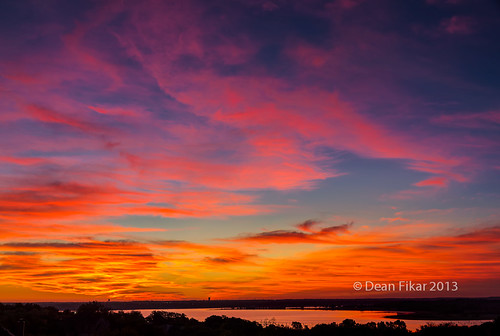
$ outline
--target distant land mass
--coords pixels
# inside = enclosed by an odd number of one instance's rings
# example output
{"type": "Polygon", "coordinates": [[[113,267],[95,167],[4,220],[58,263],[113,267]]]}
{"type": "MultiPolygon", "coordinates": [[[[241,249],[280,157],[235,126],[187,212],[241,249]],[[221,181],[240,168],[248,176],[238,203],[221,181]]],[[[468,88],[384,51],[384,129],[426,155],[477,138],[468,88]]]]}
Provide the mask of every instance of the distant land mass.
{"type": "MultiPolygon", "coordinates": [[[[197,300],[175,301],[115,301],[101,302],[105,307],[111,310],[135,310],[146,309],[159,310],[201,308],[242,309],[307,309],[379,311],[389,311],[398,313],[386,317],[410,320],[418,320],[422,319],[431,320],[487,320],[497,318],[500,314],[500,297],[489,297],[487,298],[423,298],[413,299],[403,298],[379,299],[291,299],[269,300],[197,300]]],[[[39,305],[56,307],[60,310],[75,310],[84,302],[40,302],[39,305]]]]}

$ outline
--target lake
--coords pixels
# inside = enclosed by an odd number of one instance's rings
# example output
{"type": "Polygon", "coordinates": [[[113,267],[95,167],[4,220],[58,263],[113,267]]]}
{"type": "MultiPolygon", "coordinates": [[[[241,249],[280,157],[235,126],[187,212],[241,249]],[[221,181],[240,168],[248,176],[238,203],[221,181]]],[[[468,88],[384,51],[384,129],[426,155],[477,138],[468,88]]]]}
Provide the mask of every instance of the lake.
{"type": "MultiPolygon", "coordinates": [[[[136,310],[146,317],[153,311],[158,310],[163,310],[171,312],[182,313],[189,317],[203,322],[208,317],[214,315],[241,318],[246,320],[255,321],[264,325],[272,323],[288,325],[295,321],[300,322],[304,325],[311,327],[317,324],[337,322],[339,323],[346,319],[352,319],[359,323],[395,321],[397,319],[387,318],[385,316],[397,314],[396,312],[382,311],[331,310],[311,309],[238,309],[204,308],[194,308],[190,309],[140,309],[136,310]]],[[[486,322],[486,320],[460,321],[441,321],[419,320],[405,320],[408,330],[415,330],[422,325],[429,323],[433,323],[437,324],[451,322],[461,325],[477,325],[486,322]]],[[[130,313],[130,310],[125,311],[130,313]]]]}

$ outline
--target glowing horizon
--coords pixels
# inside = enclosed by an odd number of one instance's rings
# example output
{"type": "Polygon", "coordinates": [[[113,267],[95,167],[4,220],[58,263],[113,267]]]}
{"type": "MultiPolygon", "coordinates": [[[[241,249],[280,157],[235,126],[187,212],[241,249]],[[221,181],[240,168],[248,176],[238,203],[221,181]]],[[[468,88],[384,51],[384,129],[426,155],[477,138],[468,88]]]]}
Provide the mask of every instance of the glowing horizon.
{"type": "Polygon", "coordinates": [[[2,3],[0,70],[0,301],[170,300],[177,299],[342,298],[470,296],[500,296],[499,141],[500,118],[498,42],[500,5],[492,1],[422,0],[402,5],[397,1],[332,0],[294,1],[165,1],[43,2],[25,0],[2,3]],[[458,292],[393,293],[354,291],[355,281],[392,282],[405,281],[458,281],[458,292]]]}

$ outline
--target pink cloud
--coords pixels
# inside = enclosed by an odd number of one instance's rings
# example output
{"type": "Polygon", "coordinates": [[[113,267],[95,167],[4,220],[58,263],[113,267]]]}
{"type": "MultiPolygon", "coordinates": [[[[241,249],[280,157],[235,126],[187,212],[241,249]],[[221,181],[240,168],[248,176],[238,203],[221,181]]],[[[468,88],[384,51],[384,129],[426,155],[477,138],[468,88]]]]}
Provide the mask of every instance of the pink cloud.
{"type": "Polygon", "coordinates": [[[82,120],[79,120],[74,117],[63,114],[50,109],[35,105],[30,105],[25,108],[33,116],[39,120],[43,122],[61,124],[67,125],[81,130],[85,132],[96,133],[101,133],[105,132],[105,129],[101,127],[82,120]]]}
{"type": "MultiPolygon", "coordinates": [[[[248,97],[236,105],[232,103],[224,104],[226,98],[215,91],[206,94],[211,88],[204,88],[203,92],[211,98],[206,99],[197,92],[181,95],[184,102],[191,104],[206,101],[199,113],[205,116],[211,116],[215,120],[242,129],[253,137],[252,130],[258,130],[261,143],[277,143],[270,137],[279,129],[281,133],[296,139],[295,144],[289,140],[290,146],[284,150],[288,151],[292,149],[297,153],[301,151],[299,139],[305,139],[312,145],[326,145],[337,149],[348,150],[363,156],[379,158],[399,158],[410,160],[410,168],[420,170],[422,165],[430,162],[435,166],[437,171],[443,171],[453,177],[462,180],[459,173],[452,172],[463,162],[462,158],[447,153],[448,149],[436,147],[432,148],[422,141],[416,141],[397,131],[387,129],[354,111],[350,105],[339,100],[336,95],[323,92],[294,91],[293,94],[285,94],[276,90],[279,83],[272,87],[268,85],[263,89],[261,84],[253,84],[247,80],[244,91],[238,95],[248,97]],[[304,116],[303,111],[309,111],[314,118],[304,116]],[[208,107],[212,105],[216,112],[211,115],[208,107]],[[264,98],[266,102],[256,104],[259,100],[264,98]],[[255,102],[249,107],[246,102],[255,102]]],[[[240,84],[234,81],[231,86],[233,91],[238,90],[240,84]]],[[[269,150],[269,146],[265,145],[262,150],[269,150]]],[[[211,83],[217,82],[217,79],[212,79],[211,83]]],[[[219,86],[212,84],[212,89],[219,86]]],[[[220,88],[217,92],[225,92],[220,88]]]]}
{"type": "MultiPolygon", "coordinates": [[[[42,53],[34,60],[21,59],[12,76],[26,86],[15,87],[28,116],[38,122],[65,125],[77,132],[52,139],[31,134],[17,135],[8,141],[17,147],[19,152],[30,150],[63,153],[77,149],[99,154],[81,157],[63,154],[45,159],[62,170],[93,167],[84,174],[91,185],[120,185],[117,189],[130,204],[123,208],[102,204],[106,214],[116,214],[124,210],[139,214],[158,214],[166,216],[216,216],[272,212],[273,206],[257,205],[258,197],[237,197],[237,190],[290,189],[312,189],[323,180],[346,174],[337,170],[330,157],[317,150],[324,147],[370,158],[398,159],[409,168],[429,173],[432,177],[416,185],[445,183],[443,179],[465,182],[470,180],[464,168],[470,166],[470,158],[460,154],[452,144],[441,137],[428,139],[425,132],[409,132],[364,112],[357,101],[349,101],[339,93],[306,84],[293,86],[284,79],[277,79],[265,74],[258,66],[242,75],[221,75],[216,65],[238,65],[253,59],[262,46],[262,42],[238,34],[225,36],[215,43],[207,43],[235,17],[216,18],[204,15],[203,9],[190,2],[176,3],[154,1],[125,8],[118,2],[100,8],[89,20],[79,23],[73,31],[63,36],[63,50],[42,53]],[[158,102],[158,109],[169,112],[177,109],[197,121],[191,122],[160,117],[146,107],[123,104],[98,104],[60,96],[50,89],[64,87],[63,83],[101,83],[105,92],[111,94],[117,90],[147,101],[149,93],[141,91],[143,78],[132,70],[110,61],[110,55],[93,40],[93,35],[102,24],[124,11],[129,12],[127,24],[113,32],[103,31],[155,81],[172,102],[158,102]],[[179,62],[184,59],[193,60],[196,69],[180,67],[179,62]],[[174,206],[145,206],[148,198],[174,206]],[[84,142],[77,138],[79,130],[89,135],[84,142]],[[176,181],[184,186],[179,189],[164,181],[176,181]],[[126,192],[146,189],[133,198],[126,192]],[[172,14],[168,21],[163,16],[167,12],[172,14]],[[24,77],[29,72],[36,80],[24,77]],[[209,189],[207,195],[197,191],[209,189]],[[37,61],[45,66],[36,68],[37,61]],[[185,22],[197,22],[186,27],[185,22]]],[[[354,50],[372,51],[379,42],[385,47],[394,42],[393,38],[363,31],[350,26],[344,38],[353,42],[328,50],[300,41],[286,42],[285,53],[311,71],[323,72],[329,77],[338,75],[339,83],[349,82],[339,69],[349,65],[348,60],[354,50]]],[[[358,1],[346,1],[337,3],[349,8],[358,1]]],[[[383,87],[369,83],[370,92],[377,86],[375,97],[383,87]]],[[[18,153],[9,152],[5,157],[18,158],[18,153]]],[[[36,166],[44,162],[28,159],[36,166]]],[[[369,81],[376,76],[364,76],[369,81]]]]}
{"type": "Polygon", "coordinates": [[[316,48],[310,45],[304,44],[298,44],[287,50],[287,54],[292,58],[298,63],[304,66],[310,66],[320,68],[324,66],[332,57],[332,51],[329,53],[320,48],[316,48]]]}
{"type": "MultiPolygon", "coordinates": [[[[392,127],[388,127],[356,111],[354,107],[334,94],[320,90],[291,89],[286,87],[285,83],[276,79],[256,77],[219,77],[209,66],[216,59],[228,64],[237,64],[247,61],[258,49],[259,45],[254,41],[242,41],[238,38],[223,40],[216,46],[209,48],[203,40],[226,22],[215,23],[202,16],[200,10],[191,10],[190,4],[180,5],[155,3],[157,12],[142,6],[134,7],[132,21],[134,30],[114,34],[125,49],[151,73],[165,92],[187,105],[200,116],[207,117],[214,123],[210,126],[220,124],[233,128],[240,136],[231,136],[250,154],[243,165],[230,165],[207,161],[185,151],[181,156],[172,155],[162,158],[152,153],[137,154],[135,150],[121,150],[124,156],[143,172],[162,166],[162,161],[168,162],[169,176],[183,180],[188,180],[211,187],[249,187],[242,182],[255,179],[254,188],[310,188],[316,181],[342,174],[334,169],[320,169],[321,155],[313,154],[315,146],[324,145],[337,149],[351,151],[362,156],[407,160],[410,168],[429,172],[423,165],[433,164],[435,173],[461,181],[467,180],[459,170],[464,166],[464,158],[454,154],[452,146],[446,145],[435,146],[433,141],[426,142],[417,134],[411,135],[392,127]],[[178,72],[174,64],[182,55],[188,55],[201,61],[202,70],[178,72]],[[179,31],[180,23],[174,20],[167,24],[158,15],[162,10],[180,14],[175,17],[185,17],[201,24],[179,31]],[[145,46],[153,52],[147,53],[141,51],[145,46]],[[314,119],[305,114],[311,110],[314,119]],[[283,135],[277,137],[278,129],[283,135]],[[167,50],[164,45],[173,46],[167,50]],[[263,173],[264,166],[269,168],[263,173]]],[[[333,60],[326,52],[310,46],[300,46],[290,50],[300,62],[324,69],[333,60]]],[[[194,133],[197,140],[205,141],[209,136],[209,132],[189,130],[175,125],[167,125],[168,129],[176,135],[181,143],[190,141],[194,133]]],[[[99,69],[99,63],[86,62],[91,66],[99,69]]],[[[123,138],[122,145],[128,141],[123,138]]]]}
{"type": "Polygon", "coordinates": [[[339,6],[344,9],[350,9],[359,5],[363,0],[337,0],[336,3],[339,6]]]}
{"type": "Polygon", "coordinates": [[[272,11],[278,9],[279,7],[278,5],[270,1],[267,1],[262,4],[262,6],[263,10],[268,11],[272,11]]]}
{"type": "Polygon", "coordinates": [[[0,161],[8,162],[9,163],[19,165],[32,165],[39,164],[45,161],[44,160],[44,159],[37,158],[23,157],[14,157],[0,156],[0,161]]]}
{"type": "Polygon", "coordinates": [[[140,116],[140,114],[132,109],[127,109],[120,107],[103,107],[89,106],[90,109],[98,113],[106,115],[117,116],[132,117],[136,117],[140,116]]]}
{"type": "Polygon", "coordinates": [[[401,217],[387,218],[384,217],[380,218],[380,221],[394,222],[397,221],[408,221],[408,219],[406,218],[401,217]]]}
{"type": "Polygon", "coordinates": [[[486,111],[488,112],[475,113],[459,114],[447,115],[443,115],[436,117],[431,120],[434,123],[441,125],[450,127],[471,128],[500,128],[500,111],[486,111]]]}
{"type": "Polygon", "coordinates": [[[435,178],[430,178],[416,183],[413,185],[417,186],[422,187],[428,186],[441,187],[446,187],[448,184],[448,179],[447,179],[443,177],[433,177],[435,178]]]}
{"type": "Polygon", "coordinates": [[[450,34],[470,34],[474,32],[475,23],[473,19],[469,17],[463,16],[454,16],[450,18],[445,19],[441,22],[441,26],[444,31],[450,34]]]}

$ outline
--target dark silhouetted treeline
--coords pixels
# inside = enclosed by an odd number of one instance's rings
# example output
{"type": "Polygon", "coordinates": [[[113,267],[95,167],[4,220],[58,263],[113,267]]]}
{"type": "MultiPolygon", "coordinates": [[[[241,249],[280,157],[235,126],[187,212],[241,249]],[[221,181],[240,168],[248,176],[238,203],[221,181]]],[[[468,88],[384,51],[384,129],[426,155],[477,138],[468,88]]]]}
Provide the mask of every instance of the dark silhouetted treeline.
{"type": "Polygon", "coordinates": [[[388,335],[394,336],[405,335],[437,335],[441,336],[452,335],[456,336],[467,335],[476,336],[480,335],[493,336],[500,336],[500,319],[477,326],[459,326],[448,324],[433,326],[423,326],[415,332],[408,331],[403,321],[358,324],[353,320],[346,319],[342,323],[320,324],[311,328],[305,327],[299,322],[294,322],[289,326],[278,325],[270,323],[261,324],[241,319],[216,316],[209,317],[203,322],[188,318],[183,314],[161,311],[155,311],[145,318],[138,312],[125,313],[121,311],[117,312],[110,311],[102,303],[92,302],[81,305],[76,312],[66,310],[61,312],[55,307],[44,307],[34,304],[12,304],[8,305],[0,304],[0,336],[7,335],[21,336],[24,328],[24,336],[36,335],[87,336],[93,335],[100,336],[138,336],[142,335],[195,336],[325,336],[336,335],[340,336],[371,335],[383,336],[388,335]]]}

